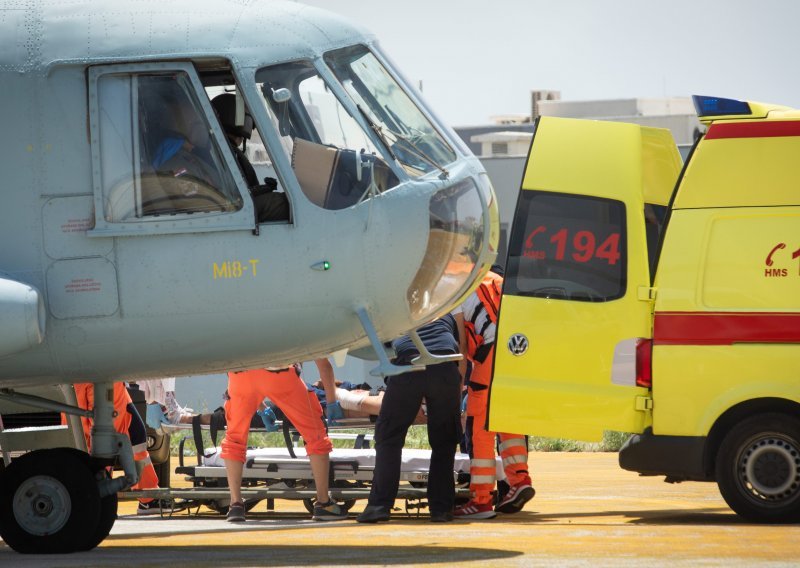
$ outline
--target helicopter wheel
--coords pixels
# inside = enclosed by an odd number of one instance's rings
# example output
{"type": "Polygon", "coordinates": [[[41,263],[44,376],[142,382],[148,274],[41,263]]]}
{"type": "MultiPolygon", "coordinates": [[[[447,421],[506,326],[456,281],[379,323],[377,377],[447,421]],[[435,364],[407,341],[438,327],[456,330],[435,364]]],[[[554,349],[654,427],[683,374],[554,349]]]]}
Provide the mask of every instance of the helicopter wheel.
{"type": "Polygon", "coordinates": [[[88,454],[69,448],[57,448],[30,452],[14,460],[0,475],[0,538],[14,550],[21,553],[42,553],[53,554],[87,550],[94,547],[107,536],[116,517],[116,495],[100,499],[97,481],[90,465],[88,454]]]}

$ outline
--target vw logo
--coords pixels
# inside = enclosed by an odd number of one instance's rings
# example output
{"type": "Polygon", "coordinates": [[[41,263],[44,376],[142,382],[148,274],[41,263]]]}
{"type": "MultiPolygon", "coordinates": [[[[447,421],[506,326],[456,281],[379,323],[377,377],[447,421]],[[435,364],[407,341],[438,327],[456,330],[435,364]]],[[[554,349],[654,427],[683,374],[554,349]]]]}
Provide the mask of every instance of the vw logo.
{"type": "Polygon", "coordinates": [[[521,356],[527,351],[529,344],[527,337],[520,333],[518,333],[511,336],[508,341],[507,345],[509,350],[513,355],[517,356],[521,356]]]}

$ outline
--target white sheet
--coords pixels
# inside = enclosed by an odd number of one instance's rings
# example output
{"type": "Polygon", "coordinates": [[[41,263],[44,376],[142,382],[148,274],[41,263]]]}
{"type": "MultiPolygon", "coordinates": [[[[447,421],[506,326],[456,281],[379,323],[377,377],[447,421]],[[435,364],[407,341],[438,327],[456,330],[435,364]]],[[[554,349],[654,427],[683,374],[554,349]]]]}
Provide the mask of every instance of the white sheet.
{"type": "MultiPolygon", "coordinates": [[[[401,471],[405,472],[422,471],[428,471],[430,460],[431,450],[423,449],[403,449],[401,471]]],[[[375,449],[359,449],[333,448],[330,457],[332,461],[341,460],[357,461],[360,466],[375,466],[375,449]]],[[[284,459],[291,458],[286,447],[265,448],[247,449],[247,460],[257,457],[261,458],[284,459]]],[[[454,466],[454,472],[469,473],[469,455],[456,452],[454,466]]],[[[212,454],[207,449],[204,465],[212,467],[224,467],[224,461],[220,456],[221,447],[212,454]]],[[[501,461],[498,456],[496,460],[498,479],[505,479],[501,461]]],[[[298,458],[306,456],[305,449],[301,447],[293,449],[298,458]]],[[[307,468],[307,463],[298,463],[298,468],[307,468]]],[[[291,468],[291,465],[282,465],[282,467],[291,468]]]]}

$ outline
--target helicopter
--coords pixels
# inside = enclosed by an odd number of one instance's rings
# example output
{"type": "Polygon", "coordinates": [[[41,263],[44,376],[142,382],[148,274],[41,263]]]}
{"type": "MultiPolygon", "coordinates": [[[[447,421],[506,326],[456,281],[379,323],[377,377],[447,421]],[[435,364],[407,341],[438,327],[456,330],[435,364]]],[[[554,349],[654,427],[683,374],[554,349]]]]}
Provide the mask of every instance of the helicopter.
{"type": "MultiPolygon", "coordinates": [[[[96,394],[94,409],[82,410],[46,395],[54,385],[92,382],[97,393],[110,393],[115,381],[238,370],[346,353],[373,352],[376,375],[393,375],[411,368],[391,364],[383,342],[413,330],[449,311],[472,290],[495,259],[499,233],[497,202],[487,174],[456,134],[441,122],[392,63],[373,34],[324,10],[281,0],[76,1],[39,0],[24,3],[0,1],[0,115],[7,134],[0,142],[3,206],[0,213],[0,408],[28,406],[93,417],[92,456],[67,448],[38,449],[13,460],[0,471],[0,537],[16,551],[58,553],[92,549],[108,535],[116,517],[116,494],[138,480],[128,438],[113,431],[110,397],[96,394]],[[214,102],[227,95],[243,145],[230,142],[214,102]],[[237,153],[245,153],[260,183],[246,181],[237,153]],[[101,473],[118,459],[125,475],[111,479],[101,473]],[[265,212],[264,198],[281,204],[280,212],[265,212]]],[[[417,366],[441,360],[421,349],[417,366]]]]}

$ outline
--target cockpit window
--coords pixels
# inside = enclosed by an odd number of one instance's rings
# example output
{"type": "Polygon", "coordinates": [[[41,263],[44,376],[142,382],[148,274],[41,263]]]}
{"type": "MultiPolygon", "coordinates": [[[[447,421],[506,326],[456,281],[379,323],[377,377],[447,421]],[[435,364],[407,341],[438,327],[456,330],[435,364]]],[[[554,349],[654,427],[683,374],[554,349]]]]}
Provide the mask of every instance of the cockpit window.
{"type": "Polygon", "coordinates": [[[457,158],[455,153],[379,60],[365,47],[359,45],[330,52],[325,55],[325,61],[353,99],[370,124],[387,142],[393,154],[411,176],[417,176],[442,169],[457,158]]]}
{"type": "Polygon", "coordinates": [[[262,69],[256,73],[257,86],[262,94],[265,107],[277,131],[303,192],[316,205],[329,209],[343,209],[397,185],[399,181],[369,136],[333,94],[310,62],[295,62],[262,69]]]}
{"type": "Polygon", "coordinates": [[[102,75],[98,81],[99,139],[105,219],[110,222],[131,221],[164,215],[231,212],[242,208],[242,201],[235,184],[223,163],[218,146],[211,135],[208,121],[196,97],[188,75],[184,72],[173,71],[161,73],[118,73],[102,75]]]}

